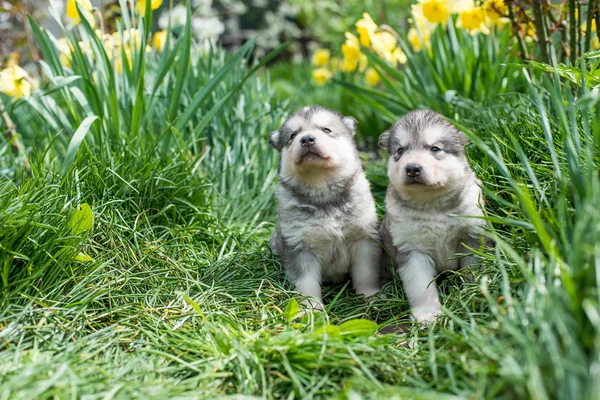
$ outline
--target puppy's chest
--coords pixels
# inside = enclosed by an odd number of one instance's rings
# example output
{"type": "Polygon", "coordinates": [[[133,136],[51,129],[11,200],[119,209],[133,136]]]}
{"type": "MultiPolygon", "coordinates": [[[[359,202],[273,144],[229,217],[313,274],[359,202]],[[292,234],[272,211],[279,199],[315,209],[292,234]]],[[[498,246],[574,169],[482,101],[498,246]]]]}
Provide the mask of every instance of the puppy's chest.
{"type": "Polygon", "coordinates": [[[446,259],[453,256],[456,252],[460,243],[464,241],[470,236],[473,229],[471,220],[445,215],[420,215],[408,214],[392,219],[391,228],[394,245],[397,247],[404,247],[408,245],[416,250],[429,254],[441,260],[446,259]]]}

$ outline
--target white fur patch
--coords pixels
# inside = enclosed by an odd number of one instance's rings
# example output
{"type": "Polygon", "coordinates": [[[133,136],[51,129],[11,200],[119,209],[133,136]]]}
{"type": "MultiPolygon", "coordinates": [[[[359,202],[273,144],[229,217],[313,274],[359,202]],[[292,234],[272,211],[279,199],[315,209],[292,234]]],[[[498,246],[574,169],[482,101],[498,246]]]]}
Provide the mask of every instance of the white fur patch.
{"type": "Polygon", "coordinates": [[[322,110],[317,112],[311,116],[311,122],[321,127],[325,127],[329,124],[331,123],[333,115],[329,112],[325,110],[322,110]]]}
{"type": "Polygon", "coordinates": [[[437,142],[448,134],[447,128],[445,128],[440,125],[434,125],[425,128],[422,132],[423,138],[426,144],[431,145],[437,142]]]}

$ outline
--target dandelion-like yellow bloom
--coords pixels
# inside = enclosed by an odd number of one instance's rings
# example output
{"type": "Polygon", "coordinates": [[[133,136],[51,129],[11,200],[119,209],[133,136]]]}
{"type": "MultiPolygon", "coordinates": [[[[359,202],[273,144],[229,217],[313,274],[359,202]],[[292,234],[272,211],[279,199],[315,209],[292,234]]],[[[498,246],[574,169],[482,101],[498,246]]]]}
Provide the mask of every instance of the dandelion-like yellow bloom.
{"type": "MultiPolygon", "coordinates": [[[[135,7],[135,11],[140,15],[144,15],[146,10],[147,2],[147,0],[137,0],[136,3],[135,7]]],[[[151,10],[155,10],[161,6],[163,0],[150,0],[150,6],[151,10]]]]}
{"type": "Polygon", "coordinates": [[[483,8],[486,12],[486,16],[493,21],[495,21],[508,15],[508,6],[504,2],[504,0],[486,0],[484,4],[483,3],[483,8]]]}
{"type": "Polygon", "coordinates": [[[372,37],[374,36],[376,31],[378,28],[377,24],[373,21],[371,17],[368,13],[364,13],[363,18],[357,21],[355,25],[357,29],[359,36],[360,43],[367,48],[371,46],[372,37]]]}
{"type": "Polygon", "coordinates": [[[489,34],[490,31],[486,24],[486,16],[485,11],[481,8],[478,7],[471,10],[464,11],[460,13],[458,19],[457,26],[468,31],[473,35],[478,33],[489,34]]]}
{"type": "Polygon", "coordinates": [[[446,5],[446,2],[441,0],[420,0],[423,15],[429,22],[434,23],[440,23],[445,24],[449,17],[450,13],[446,5]]]}
{"type": "Polygon", "coordinates": [[[314,70],[313,71],[312,76],[315,81],[319,86],[323,86],[331,80],[333,75],[331,71],[326,68],[318,68],[314,70]]]}
{"type": "Polygon", "coordinates": [[[166,30],[162,30],[155,33],[153,37],[152,44],[155,49],[159,52],[162,53],[163,50],[165,46],[167,39],[167,32],[166,30]]]}
{"type": "Polygon", "coordinates": [[[33,82],[26,71],[17,65],[14,65],[0,71],[0,92],[4,93],[16,99],[30,96],[30,95],[34,88],[33,82]]]}
{"type": "Polygon", "coordinates": [[[93,6],[90,0],[68,0],[66,4],[66,14],[70,19],[72,24],[75,25],[79,24],[81,21],[77,8],[77,4],[82,11],[85,17],[88,22],[92,27],[95,25],[95,21],[94,17],[92,13],[93,6]]]}
{"type": "Polygon", "coordinates": [[[376,70],[372,68],[368,68],[365,73],[365,83],[370,86],[376,86],[378,85],[380,81],[380,77],[376,70]]]}
{"type": "Polygon", "coordinates": [[[381,31],[376,33],[375,38],[373,42],[373,48],[380,56],[386,53],[391,53],[395,48],[397,44],[397,40],[395,36],[391,32],[385,31],[381,31]]]}
{"type": "Polygon", "coordinates": [[[313,66],[318,67],[322,67],[326,66],[329,62],[331,54],[329,50],[327,49],[319,49],[314,52],[314,53],[312,57],[312,62],[313,66]]]}

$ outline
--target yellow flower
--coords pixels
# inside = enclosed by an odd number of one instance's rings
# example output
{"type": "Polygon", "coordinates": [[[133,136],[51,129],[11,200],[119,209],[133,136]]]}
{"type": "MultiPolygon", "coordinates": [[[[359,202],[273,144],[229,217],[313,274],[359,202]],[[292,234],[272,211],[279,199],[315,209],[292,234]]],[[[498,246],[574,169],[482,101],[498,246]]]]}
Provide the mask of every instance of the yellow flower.
{"type": "Polygon", "coordinates": [[[372,68],[368,68],[365,73],[365,81],[367,85],[372,86],[377,86],[377,85],[380,81],[380,77],[376,70],[372,68]]]}
{"type": "Polygon", "coordinates": [[[344,70],[348,72],[352,72],[357,68],[359,59],[361,55],[359,41],[357,37],[346,31],[346,42],[342,46],[342,52],[344,56],[344,70]]]}
{"type": "Polygon", "coordinates": [[[395,48],[397,44],[397,40],[395,36],[391,33],[387,31],[381,31],[376,33],[373,42],[373,49],[381,56],[386,53],[391,53],[395,48]]]}
{"type": "MultiPolygon", "coordinates": [[[[136,12],[141,15],[145,15],[146,8],[147,4],[147,0],[137,0],[136,4],[135,9],[136,12]]],[[[155,10],[161,6],[163,0],[151,0],[150,2],[150,6],[151,10],[155,10]]]]}
{"type": "Polygon", "coordinates": [[[313,66],[319,67],[323,67],[327,65],[330,59],[330,51],[327,49],[319,49],[314,52],[314,53],[312,57],[312,62],[313,66]]]}
{"type": "Polygon", "coordinates": [[[406,64],[408,60],[406,55],[402,49],[398,47],[392,51],[392,64],[393,66],[397,66],[399,64],[406,64]]]}
{"type": "Polygon", "coordinates": [[[368,13],[364,13],[363,18],[357,21],[355,25],[357,29],[357,33],[359,34],[360,43],[366,47],[370,47],[371,45],[372,38],[378,28],[377,24],[373,21],[371,17],[368,13]]]}
{"type": "Polygon", "coordinates": [[[0,92],[4,93],[17,99],[24,96],[29,97],[34,87],[33,82],[26,71],[17,65],[14,65],[0,71],[0,92]]]}
{"type": "Polygon", "coordinates": [[[440,23],[445,24],[447,21],[450,14],[445,1],[439,0],[420,0],[423,15],[429,22],[434,23],[440,23]]]}
{"type": "Polygon", "coordinates": [[[324,85],[330,81],[333,75],[331,71],[326,68],[320,68],[314,69],[312,74],[313,78],[319,86],[323,86],[324,85]]]}
{"type": "MultiPolygon", "coordinates": [[[[120,49],[116,55],[117,59],[115,64],[116,66],[116,70],[120,75],[123,70],[124,65],[123,54],[122,56],[120,49]]],[[[128,64],[128,67],[131,68],[132,64],[132,50],[128,47],[124,48],[125,57],[128,64]]]]}
{"type": "Polygon", "coordinates": [[[464,29],[468,31],[473,35],[478,33],[489,34],[490,32],[489,28],[485,25],[486,20],[486,16],[484,10],[478,7],[471,10],[467,10],[460,13],[458,19],[457,26],[464,29]]]}
{"type": "Polygon", "coordinates": [[[167,32],[166,30],[162,30],[155,33],[153,37],[152,44],[153,46],[157,51],[162,53],[163,50],[166,43],[167,37],[167,32]]]}
{"type": "Polygon", "coordinates": [[[60,38],[55,42],[58,52],[59,50],[59,59],[62,65],[66,67],[70,67],[72,62],[72,49],[69,41],[65,38],[60,38]]]}
{"type": "Polygon", "coordinates": [[[419,52],[423,49],[423,44],[427,48],[429,48],[431,44],[430,39],[430,32],[426,30],[424,31],[420,31],[421,35],[421,40],[417,31],[414,27],[409,30],[407,38],[411,45],[414,51],[419,52]]]}
{"type": "Polygon", "coordinates": [[[504,1],[505,0],[486,0],[484,4],[483,3],[483,8],[486,12],[486,16],[493,21],[495,21],[503,17],[507,16],[508,12],[508,8],[504,1]]]}
{"type": "Polygon", "coordinates": [[[464,11],[470,10],[474,8],[475,8],[474,0],[449,0],[447,1],[447,5],[448,11],[452,14],[458,14],[464,11]]]}
{"type": "Polygon", "coordinates": [[[67,15],[70,19],[72,24],[75,25],[79,24],[81,22],[79,14],[77,9],[77,5],[78,5],[89,24],[93,27],[95,25],[95,21],[94,17],[92,13],[93,6],[90,0],[68,0],[66,4],[66,11],[67,15]]]}

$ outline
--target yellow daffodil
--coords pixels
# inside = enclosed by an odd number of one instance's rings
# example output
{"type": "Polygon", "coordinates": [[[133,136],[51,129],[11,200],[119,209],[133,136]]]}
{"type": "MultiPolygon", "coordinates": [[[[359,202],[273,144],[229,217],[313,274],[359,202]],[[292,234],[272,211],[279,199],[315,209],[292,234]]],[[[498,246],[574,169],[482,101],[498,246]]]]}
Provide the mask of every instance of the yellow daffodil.
{"type": "Polygon", "coordinates": [[[449,18],[450,14],[445,1],[441,0],[420,0],[422,12],[423,16],[431,23],[438,23],[445,24],[449,18]]]}
{"type": "Polygon", "coordinates": [[[377,24],[373,21],[371,17],[368,13],[364,13],[363,18],[357,21],[355,25],[357,29],[359,36],[360,43],[367,48],[371,46],[372,38],[378,28],[377,24]]]}
{"type": "Polygon", "coordinates": [[[331,80],[333,75],[331,71],[326,68],[321,67],[321,68],[314,69],[312,74],[313,78],[318,85],[321,86],[325,85],[327,83],[331,80]]]}
{"type": "Polygon", "coordinates": [[[72,62],[72,49],[69,41],[65,38],[60,38],[55,42],[56,47],[59,52],[59,60],[64,67],[70,67],[72,62]]]}
{"type": "Polygon", "coordinates": [[[152,44],[155,49],[159,52],[162,53],[163,50],[167,40],[167,32],[166,30],[162,30],[155,33],[153,37],[152,44]]]}
{"type": "Polygon", "coordinates": [[[95,25],[95,21],[94,17],[92,13],[93,6],[90,0],[68,0],[66,4],[66,14],[70,19],[72,24],[75,25],[79,24],[81,21],[77,8],[77,4],[78,5],[89,24],[93,27],[95,25]]]}
{"type": "Polygon", "coordinates": [[[373,42],[373,48],[378,54],[390,53],[394,50],[397,44],[397,40],[395,36],[391,32],[385,31],[381,31],[376,33],[375,38],[373,42]]]}
{"type": "Polygon", "coordinates": [[[352,34],[346,31],[346,42],[342,46],[342,52],[344,56],[344,62],[343,69],[347,72],[351,72],[355,70],[358,66],[358,62],[361,55],[360,46],[358,38],[352,34]]]}
{"type": "Polygon", "coordinates": [[[395,68],[398,64],[406,64],[408,60],[406,55],[404,51],[400,48],[398,47],[392,51],[392,64],[395,68]]]}
{"type": "Polygon", "coordinates": [[[322,67],[326,66],[329,62],[331,53],[328,49],[319,49],[314,52],[314,53],[311,61],[313,66],[318,67],[322,67]]]}
{"type": "MultiPolygon", "coordinates": [[[[135,11],[140,15],[145,15],[146,8],[147,4],[147,0],[137,0],[136,3],[135,7],[135,11]]],[[[150,0],[150,6],[151,10],[155,10],[161,6],[163,0],[150,0]]]]}
{"type": "Polygon", "coordinates": [[[34,88],[33,81],[25,70],[15,64],[1,71],[0,72],[0,92],[4,93],[16,99],[23,97],[29,97],[34,88]]]}
{"type": "Polygon", "coordinates": [[[376,70],[372,68],[368,68],[365,73],[365,83],[370,86],[377,86],[380,81],[380,77],[376,70]]]}
{"type": "Polygon", "coordinates": [[[427,48],[429,48],[431,44],[430,39],[430,33],[428,30],[420,31],[421,35],[421,38],[419,38],[419,34],[416,29],[416,28],[412,27],[409,31],[407,36],[408,40],[412,47],[414,51],[419,52],[423,49],[423,44],[427,48]]]}
{"type": "MultiPolygon", "coordinates": [[[[117,72],[120,74],[122,73],[124,65],[123,55],[120,50],[116,56],[116,64],[115,62],[117,72]]],[[[126,48],[122,49],[125,54],[126,61],[130,69],[132,65],[132,51],[131,49],[126,47],[126,48]]]]}
{"type": "Polygon", "coordinates": [[[489,34],[490,31],[486,24],[486,16],[485,11],[481,8],[478,7],[471,10],[467,10],[460,13],[458,19],[457,26],[468,31],[473,35],[478,33],[489,34]]]}
{"type": "Polygon", "coordinates": [[[485,11],[487,17],[494,21],[498,20],[508,15],[508,7],[503,0],[486,0],[482,7],[485,11]]]}
{"type": "Polygon", "coordinates": [[[470,10],[476,7],[475,6],[474,0],[448,0],[447,3],[446,1],[448,10],[451,14],[458,14],[464,11],[470,10]]]}

